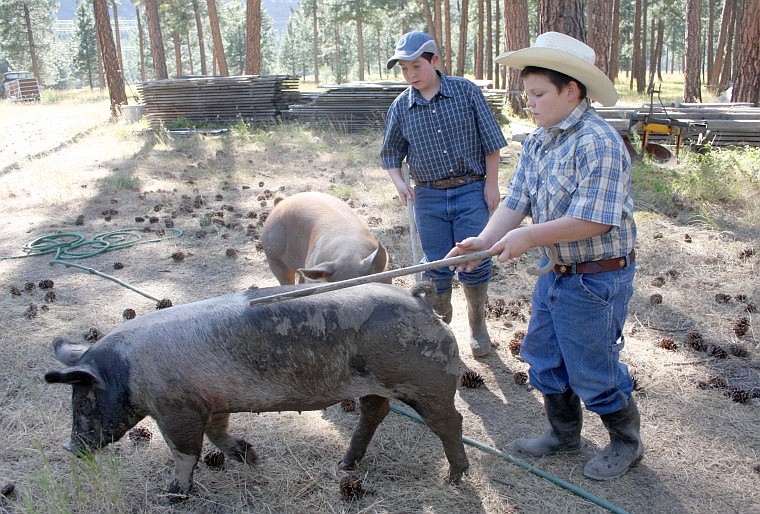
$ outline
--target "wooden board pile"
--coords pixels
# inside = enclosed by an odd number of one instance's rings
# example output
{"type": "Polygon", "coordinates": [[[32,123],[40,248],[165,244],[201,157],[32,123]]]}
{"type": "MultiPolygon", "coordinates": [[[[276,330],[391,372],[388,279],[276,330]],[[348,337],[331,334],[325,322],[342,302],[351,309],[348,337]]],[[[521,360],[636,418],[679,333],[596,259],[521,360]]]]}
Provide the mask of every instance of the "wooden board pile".
{"type": "MultiPolygon", "coordinates": [[[[398,95],[408,87],[407,83],[399,82],[356,82],[327,87],[325,92],[313,94],[303,94],[302,98],[308,100],[301,105],[293,105],[287,112],[283,113],[283,119],[328,128],[351,132],[384,127],[387,110],[398,95]]],[[[497,114],[503,108],[505,96],[503,93],[493,93],[483,91],[492,110],[497,114]]]]}
{"type": "MultiPolygon", "coordinates": [[[[687,130],[684,139],[685,143],[711,144],[720,147],[743,145],[760,146],[760,108],[747,103],[712,103],[698,104],[694,103],[680,104],[656,105],[651,108],[651,115],[657,119],[674,120],[682,125],[695,124],[694,130],[687,130]],[[706,131],[697,125],[706,124],[706,131]],[[698,141],[701,133],[702,140],[698,141]]],[[[622,134],[628,134],[632,118],[650,113],[650,105],[643,105],[638,107],[625,106],[597,107],[596,111],[622,134]]],[[[665,135],[653,135],[649,141],[667,145],[669,137],[665,135]]],[[[634,122],[634,129],[641,135],[640,127],[636,127],[634,122]]]]}
{"type": "Polygon", "coordinates": [[[293,104],[299,101],[299,79],[295,76],[283,75],[257,76],[201,77],[184,78],[143,82],[137,86],[141,101],[144,105],[144,114],[152,125],[163,123],[181,124],[187,120],[189,126],[197,122],[212,123],[227,123],[241,119],[247,122],[271,122],[276,119],[293,104]]]}

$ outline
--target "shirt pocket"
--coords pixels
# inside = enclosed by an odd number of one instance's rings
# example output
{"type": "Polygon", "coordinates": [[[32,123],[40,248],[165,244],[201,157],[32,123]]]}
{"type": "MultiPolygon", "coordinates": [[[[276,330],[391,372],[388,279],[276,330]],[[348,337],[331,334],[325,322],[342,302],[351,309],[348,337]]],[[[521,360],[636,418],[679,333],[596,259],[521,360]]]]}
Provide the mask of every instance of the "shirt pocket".
{"type": "Polygon", "coordinates": [[[564,175],[550,175],[547,182],[548,204],[548,208],[550,215],[550,219],[555,219],[564,215],[568,210],[578,186],[574,176],[564,175]]]}

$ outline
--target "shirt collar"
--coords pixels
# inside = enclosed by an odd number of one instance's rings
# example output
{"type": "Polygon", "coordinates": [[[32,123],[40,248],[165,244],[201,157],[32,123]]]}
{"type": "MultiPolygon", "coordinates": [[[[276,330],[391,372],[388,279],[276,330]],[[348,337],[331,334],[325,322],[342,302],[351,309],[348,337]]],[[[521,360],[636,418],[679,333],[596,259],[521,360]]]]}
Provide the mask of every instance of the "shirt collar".
{"type": "MultiPolygon", "coordinates": [[[[452,87],[450,83],[450,79],[440,70],[436,70],[436,72],[439,76],[441,80],[438,93],[435,96],[453,97],[452,87]]],[[[424,99],[420,93],[413,86],[409,86],[410,93],[408,96],[407,108],[412,108],[415,103],[426,104],[430,103],[428,100],[424,99]]]]}

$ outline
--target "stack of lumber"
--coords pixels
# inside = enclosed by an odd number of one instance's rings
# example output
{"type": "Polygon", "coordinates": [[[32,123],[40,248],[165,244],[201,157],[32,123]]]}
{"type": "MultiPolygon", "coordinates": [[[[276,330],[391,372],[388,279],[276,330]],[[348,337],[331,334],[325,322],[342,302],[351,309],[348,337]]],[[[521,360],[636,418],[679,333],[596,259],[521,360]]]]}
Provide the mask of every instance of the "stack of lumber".
{"type": "MultiPolygon", "coordinates": [[[[685,138],[685,143],[697,143],[701,134],[701,144],[709,143],[718,147],[745,145],[760,146],[760,108],[747,103],[707,103],[703,104],[691,103],[679,103],[666,105],[644,105],[637,107],[627,106],[599,107],[595,110],[622,134],[627,135],[630,130],[636,130],[641,136],[641,129],[635,121],[646,115],[659,119],[670,120],[687,127],[685,138]]],[[[669,136],[652,134],[650,141],[658,143],[668,143],[669,136]]]]}
{"type": "Polygon", "coordinates": [[[151,124],[168,123],[187,121],[200,122],[231,122],[239,119],[255,122],[272,122],[292,104],[299,101],[299,79],[295,76],[281,75],[257,76],[200,77],[184,78],[143,82],[137,86],[141,101],[144,105],[144,114],[151,124]]]}
{"type": "MultiPolygon", "coordinates": [[[[302,94],[302,99],[309,100],[301,105],[294,105],[283,115],[283,119],[295,121],[306,124],[352,132],[383,127],[388,109],[397,96],[409,86],[403,82],[354,82],[340,85],[326,86],[326,91],[320,93],[302,94]]],[[[486,89],[484,93],[491,109],[495,113],[501,112],[506,97],[503,92],[490,92],[486,89]]]]}

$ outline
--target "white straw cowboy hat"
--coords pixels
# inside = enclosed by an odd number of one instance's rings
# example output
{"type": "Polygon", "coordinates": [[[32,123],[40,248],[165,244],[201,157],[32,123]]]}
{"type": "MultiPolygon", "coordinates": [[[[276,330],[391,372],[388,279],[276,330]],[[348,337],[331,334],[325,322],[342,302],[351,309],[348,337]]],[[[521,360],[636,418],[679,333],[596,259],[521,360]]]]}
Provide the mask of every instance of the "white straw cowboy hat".
{"type": "Polygon", "coordinates": [[[605,74],[595,66],[595,53],[593,49],[580,41],[562,33],[554,32],[547,32],[538,36],[534,44],[528,48],[501,53],[495,60],[497,63],[521,70],[528,66],[534,66],[550,69],[567,75],[583,84],[586,88],[588,96],[606,106],[613,106],[617,102],[618,96],[613,84],[605,74]]]}

